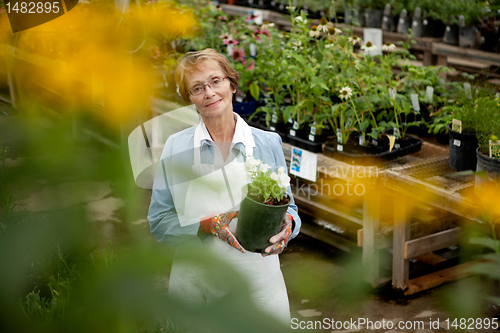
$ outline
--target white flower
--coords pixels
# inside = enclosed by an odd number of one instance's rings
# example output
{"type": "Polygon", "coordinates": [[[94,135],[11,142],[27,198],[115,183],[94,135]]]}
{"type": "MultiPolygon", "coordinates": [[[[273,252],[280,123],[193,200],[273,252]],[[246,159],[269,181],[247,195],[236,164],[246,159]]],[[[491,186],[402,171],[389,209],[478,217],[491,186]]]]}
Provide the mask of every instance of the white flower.
{"type": "Polygon", "coordinates": [[[247,158],[245,164],[246,168],[251,172],[253,172],[257,171],[257,167],[263,162],[260,160],[256,159],[252,156],[247,156],[247,158]]]}
{"type": "Polygon", "coordinates": [[[363,40],[355,35],[353,36],[348,38],[348,41],[354,45],[355,44],[358,42],[360,42],[363,40]]]}
{"type": "Polygon", "coordinates": [[[262,163],[259,168],[261,172],[266,173],[270,168],[270,166],[266,164],[262,163]]]}
{"type": "Polygon", "coordinates": [[[320,21],[320,23],[317,28],[318,28],[318,31],[322,32],[326,32],[330,29],[329,28],[333,27],[333,23],[329,22],[328,21],[326,18],[322,17],[320,21]]]}
{"type": "Polygon", "coordinates": [[[326,44],[325,47],[325,48],[329,48],[335,46],[335,44],[331,43],[330,44],[326,44]]]}
{"type": "Polygon", "coordinates": [[[395,50],[396,49],[396,45],[393,44],[389,42],[387,42],[382,46],[382,50],[384,51],[388,51],[391,52],[395,50]]]}
{"type": "Polygon", "coordinates": [[[347,100],[348,99],[352,96],[352,89],[348,86],[344,86],[340,91],[340,98],[347,100]]]}
{"type": "Polygon", "coordinates": [[[279,167],[278,170],[278,174],[286,173],[285,172],[285,167],[279,167]]]}
{"type": "Polygon", "coordinates": [[[316,37],[320,36],[320,32],[317,27],[318,26],[312,26],[310,31],[309,32],[310,37],[316,37]]]}
{"type": "Polygon", "coordinates": [[[284,173],[280,173],[278,176],[278,181],[277,179],[278,186],[282,188],[288,188],[286,187],[290,186],[290,177],[284,173]]]}
{"type": "Polygon", "coordinates": [[[278,174],[276,172],[272,172],[270,176],[271,179],[275,181],[278,181],[278,174]]]}
{"type": "Polygon", "coordinates": [[[292,42],[292,49],[296,51],[300,48],[302,44],[300,40],[296,41],[298,42],[292,42]]]}
{"type": "Polygon", "coordinates": [[[305,21],[301,16],[297,16],[296,18],[295,16],[295,21],[298,22],[303,22],[305,25],[307,22],[307,18],[305,21]]]}
{"type": "Polygon", "coordinates": [[[263,23],[261,27],[261,30],[267,30],[271,27],[274,27],[275,25],[274,23],[270,23],[266,21],[266,22],[263,23]]]}
{"type": "Polygon", "coordinates": [[[378,48],[369,41],[363,46],[361,46],[361,49],[364,50],[372,50],[378,48]]]}
{"type": "Polygon", "coordinates": [[[295,11],[294,10],[297,8],[295,6],[286,6],[285,8],[289,10],[295,11]]]}

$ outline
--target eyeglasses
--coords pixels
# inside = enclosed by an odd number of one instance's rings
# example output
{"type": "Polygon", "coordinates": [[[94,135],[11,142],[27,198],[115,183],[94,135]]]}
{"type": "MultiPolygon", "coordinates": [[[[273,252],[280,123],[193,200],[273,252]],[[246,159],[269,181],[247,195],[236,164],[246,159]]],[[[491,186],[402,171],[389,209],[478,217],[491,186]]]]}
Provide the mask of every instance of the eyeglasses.
{"type": "Polygon", "coordinates": [[[218,76],[213,78],[207,83],[203,84],[199,84],[195,86],[189,90],[189,94],[192,96],[198,96],[204,93],[205,89],[206,84],[207,85],[212,89],[216,89],[220,87],[224,79],[228,79],[228,77],[222,77],[218,76]]]}

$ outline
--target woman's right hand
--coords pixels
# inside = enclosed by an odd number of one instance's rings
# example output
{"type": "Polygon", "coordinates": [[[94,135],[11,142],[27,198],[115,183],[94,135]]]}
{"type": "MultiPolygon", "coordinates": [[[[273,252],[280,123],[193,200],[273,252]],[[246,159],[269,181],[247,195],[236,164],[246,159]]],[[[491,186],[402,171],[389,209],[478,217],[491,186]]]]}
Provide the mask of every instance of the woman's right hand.
{"type": "Polygon", "coordinates": [[[200,227],[205,233],[212,234],[229,244],[231,246],[243,253],[245,253],[245,250],[238,241],[233,233],[229,229],[229,225],[232,220],[233,219],[238,216],[239,211],[231,211],[225,213],[216,215],[216,214],[202,218],[200,222],[200,227]]]}

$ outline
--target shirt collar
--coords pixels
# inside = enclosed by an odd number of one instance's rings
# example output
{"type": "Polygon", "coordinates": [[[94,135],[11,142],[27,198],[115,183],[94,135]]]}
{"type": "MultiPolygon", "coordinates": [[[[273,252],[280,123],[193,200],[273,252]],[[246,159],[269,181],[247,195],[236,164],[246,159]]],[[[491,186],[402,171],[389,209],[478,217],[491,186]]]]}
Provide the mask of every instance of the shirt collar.
{"type": "MultiPolygon", "coordinates": [[[[236,127],[235,131],[231,145],[231,149],[234,147],[243,152],[240,143],[245,147],[255,147],[255,141],[254,141],[250,126],[236,113],[233,114],[236,120],[236,127]]],[[[194,138],[194,147],[201,147],[201,148],[205,145],[210,145],[213,141],[202,119],[200,119],[200,122],[195,131],[194,138]]]]}

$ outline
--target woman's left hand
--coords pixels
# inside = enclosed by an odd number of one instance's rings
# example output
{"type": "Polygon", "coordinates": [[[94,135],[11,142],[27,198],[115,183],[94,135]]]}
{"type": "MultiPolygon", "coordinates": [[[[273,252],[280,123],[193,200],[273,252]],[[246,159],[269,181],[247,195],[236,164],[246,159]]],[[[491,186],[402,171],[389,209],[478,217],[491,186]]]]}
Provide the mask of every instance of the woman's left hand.
{"type": "Polygon", "coordinates": [[[290,239],[292,234],[292,217],[290,214],[286,214],[285,219],[283,222],[282,228],[280,232],[269,239],[269,241],[273,245],[268,246],[262,254],[263,257],[270,255],[282,253],[290,239]]]}

